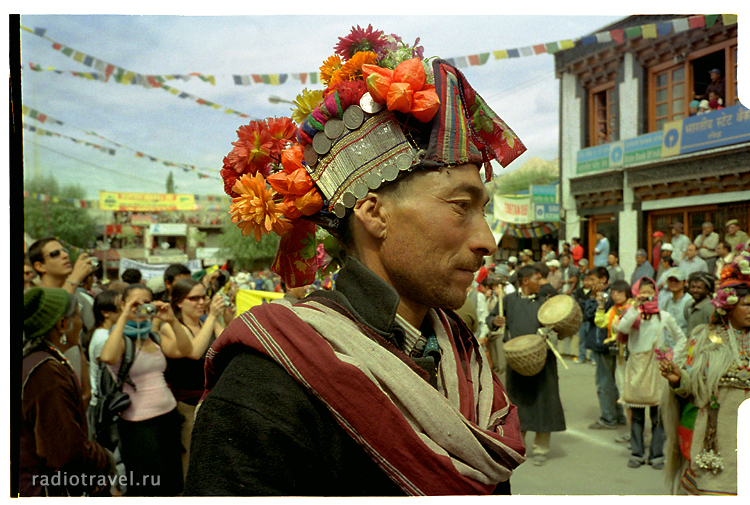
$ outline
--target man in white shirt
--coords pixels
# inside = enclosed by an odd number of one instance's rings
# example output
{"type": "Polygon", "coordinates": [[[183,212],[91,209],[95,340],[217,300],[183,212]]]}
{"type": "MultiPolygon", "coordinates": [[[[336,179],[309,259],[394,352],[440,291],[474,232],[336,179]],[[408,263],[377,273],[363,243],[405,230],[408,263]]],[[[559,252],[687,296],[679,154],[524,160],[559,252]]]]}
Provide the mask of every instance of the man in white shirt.
{"type": "Polygon", "coordinates": [[[721,279],[720,278],[721,271],[724,266],[732,261],[734,254],[732,250],[730,245],[725,241],[719,241],[716,248],[717,256],[717,260],[715,269],[714,274],[717,279],[721,279]]]}
{"type": "Polygon", "coordinates": [[[685,317],[685,306],[694,299],[686,293],[686,277],[683,271],[676,267],[674,267],[667,272],[667,289],[671,292],[672,296],[660,300],[659,305],[659,309],[667,312],[673,317],[684,334],[687,334],[688,323],[685,317]]]}
{"type": "Polygon", "coordinates": [[[672,224],[672,234],[671,243],[673,247],[672,257],[674,261],[675,265],[679,265],[685,255],[688,246],[691,242],[689,238],[682,232],[684,228],[682,222],[676,222],[672,224]]]}
{"type": "Polygon", "coordinates": [[[715,269],[716,260],[717,258],[716,247],[719,241],[719,235],[714,230],[714,225],[710,222],[705,222],[702,226],[702,234],[695,238],[694,243],[698,248],[700,257],[706,262],[708,268],[708,272],[713,272],[715,269]]]}
{"type": "Polygon", "coordinates": [[[679,265],[680,270],[682,270],[686,278],[695,272],[704,272],[708,273],[709,271],[706,261],[701,258],[698,254],[698,249],[696,245],[691,243],[687,246],[685,258],[679,265]]]}

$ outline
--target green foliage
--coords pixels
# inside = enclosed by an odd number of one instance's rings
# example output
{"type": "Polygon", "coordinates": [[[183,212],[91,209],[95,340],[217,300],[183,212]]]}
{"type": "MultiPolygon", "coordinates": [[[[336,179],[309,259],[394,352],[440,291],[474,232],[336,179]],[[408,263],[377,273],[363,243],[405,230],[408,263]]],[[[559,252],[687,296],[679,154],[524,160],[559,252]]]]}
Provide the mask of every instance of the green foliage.
{"type": "Polygon", "coordinates": [[[502,195],[514,194],[519,191],[528,190],[530,185],[541,185],[554,183],[559,180],[559,170],[557,160],[550,161],[546,161],[536,158],[532,158],[519,168],[511,172],[497,177],[487,186],[488,190],[491,194],[502,195]]]}
{"type": "Polygon", "coordinates": [[[95,240],[95,224],[93,220],[85,209],[75,207],[72,202],[68,202],[67,199],[79,200],[85,198],[85,191],[79,184],[60,187],[56,179],[51,176],[37,177],[25,182],[25,189],[30,192],[42,194],[50,196],[50,202],[44,202],[29,198],[24,198],[24,231],[36,239],[48,236],[55,236],[74,246],[82,248],[90,248],[94,246],[95,240]],[[52,202],[53,197],[57,197],[58,202],[52,202]]]}
{"type": "Polygon", "coordinates": [[[270,266],[275,258],[279,245],[280,238],[274,234],[264,234],[259,243],[251,236],[245,237],[228,216],[224,219],[224,224],[219,241],[222,253],[233,260],[239,270],[255,270],[270,266]]]}

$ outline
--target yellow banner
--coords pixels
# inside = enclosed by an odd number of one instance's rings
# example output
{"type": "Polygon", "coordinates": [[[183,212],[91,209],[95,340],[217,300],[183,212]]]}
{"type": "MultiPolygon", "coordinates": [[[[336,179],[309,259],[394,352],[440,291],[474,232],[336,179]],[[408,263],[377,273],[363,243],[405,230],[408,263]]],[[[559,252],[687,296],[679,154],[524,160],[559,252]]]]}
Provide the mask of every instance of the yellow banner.
{"type": "Polygon", "coordinates": [[[264,291],[248,290],[241,290],[237,290],[236,299],[237,316],[242,313],[255,306],[278,299],[283,298],[284,293],[280,293],[264,291]]]}
{"type": "Polygon", "coordinates": [[[137,211],[146,212],[169,211],[176,210],[185,211],[196,210],[194,195],[190,194],[126,193],[100,191],[100,209],[112,211],[137,211]]]}

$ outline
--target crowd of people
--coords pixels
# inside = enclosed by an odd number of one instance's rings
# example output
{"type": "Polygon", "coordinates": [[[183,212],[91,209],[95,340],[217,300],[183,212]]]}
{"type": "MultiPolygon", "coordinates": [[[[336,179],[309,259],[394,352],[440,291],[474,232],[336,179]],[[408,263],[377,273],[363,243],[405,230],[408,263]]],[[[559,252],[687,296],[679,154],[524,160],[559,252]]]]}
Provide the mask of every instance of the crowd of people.
{"type": "MultiPolygon", "coordinates": [[[[592,269],[580,253],[576,261],[569,252],[573,249],[565,243],[559,258],[550,246],[541,247],[541,261],[533,262],[531,250],[523,250],[503,264],[491,264],[476,277],[478,297],[466,301],[476,304],[479,324],[475,334],[486,350],[495,372],[502,377],[514,404],[518,406],[522,431],[537,431],[532,448],[534,465],[543,465],[549,450],[549,432],[565,430],[564,414],[558,397],[556,361],[551,352],[541,373],[526,378],[507,366],[502,354],[503,342],[538,331],[537,313],[544,301],[557,294],[572,296],[582,309],[583,319],[579,332],[580,347],[574,363],[583,364],[588,358],[596,366],[595,381],[601,416],[589,425],[589,429],[604,430],[627,425],[630,431],[614,440],[630,444],[631,454],[626,466],[634,469],[646,464],[660,470],[669,465],[673,493],[736,493],[736,460],[731,450],[733,429],[722,432],[722,468],[730,470],[717,479],[710,463],[695,462],[702,448],[694,442],[692,455],[685,448],[683,427],[685,416],[693,415],[691,427],[695,425],[695,412],[701,409],[698,421],[727,396],[727,407],[721,411],[736,426],[738,404],[748,395],[732,389],[717,390],[719,386],[748,387],[747,369],[750,296],[746,296],[750,277],[748,238],[733,219],[727,222],[722,241],[710,223],[703,224],[703,233],[691,241],[682,232],[682,223],[674,223],[671,243],[660,243],[664,233],[655,231],[654,264],[644,249],[637,249],[635,270],[627,277],[619,263],[619,257],[601,233],[597,238],[592,269]],[[722,359],[708,380],[693,363],[696,350],[710,349],[706,334],[723,333],[725,338],[711,341],[721,344],[722,359]],[[728,345],[728,334],[737,341],[734,362],[728,345]],[[650,420],[650,443],[646,446],[644,434],[647,416],[650,420]],[[665,421],[669,395],[678,397],[671,403],[671,418],[665,421]],[[665,376],[671,386],[665,396],[665,376]]],[[[716,455],[718,442],[712,441],[716,455]]],[[[576,237],[573,247],[580,247],[576,237]]]]}
{"type": "Polygon", "coordinates": [[[40,239],[28,248],[27,263],[40,278],[25,274],[19,481],[20,495],[222,496],[226,495],[351,496],[511,494],[512,472],[530,456],[535,466],[547,464],[553,434],[566,430],[555,352],[548,351],[538,374],[526,375],[505,364],[505,343],[542,330],[538,315],[544,304],[558,295],[572,297],[582,310],[580,339],[596,365],[596,384],[601,413],[592,430],[630,423],[630,467],[667,468],[675,492],[737,494],[736,437],[737,407],[750,391],[750,267],[747,240],[731,221],[716,251],[717,277],[693,257],[711,244],[711,233],[694,248],[675,222],[671,244],[663,244],[667,297],[645,251],[638,250],[639,266],[628,283],[607,238],[600,234],[588,260],[578,237],[560,255],[546,242],[541,262],[526,248],[505,264],[482,265],[498,248],[485,216],[492,158],[506,166],[526,150],[522,143],[448,60],[433,59],[429,86],[421,52],[372,29],[356,27],[339,45],[324,67],[333,83],[297,129],[290,118],[270,118],[241,128],[221,172],[227,194],[232,196],[232,221],[258,241],[265,232],[281,235],[275,275],[235,272],[232,263],[195,272],[180,264],[169,265],[161,276],[144,279],[139,271],[123,272],[121,279],[97,284],[97,263],[83,252],[72,265],[67,249],[55,238],[40,239]],[[309,239],[321,225],[337,239],[345,260],[335,276],[308,290],[321,267],[309,239]],[[236,294],[245,288],[284,292],[284,297],[236,314],[236,294]],[[116,418],[117,443],[111,451],[98,436],[99,410],[105,400],[116,418]],[[115,403],[108,398],[110,378],[123,388],[115,403]],[[647,449],[643,434],[648,413],[653,437],[647,449]],[[260,147],[250,137],[270,139],[260,147]],[[527,432],[535,432],[528,452],[527,432]]]}

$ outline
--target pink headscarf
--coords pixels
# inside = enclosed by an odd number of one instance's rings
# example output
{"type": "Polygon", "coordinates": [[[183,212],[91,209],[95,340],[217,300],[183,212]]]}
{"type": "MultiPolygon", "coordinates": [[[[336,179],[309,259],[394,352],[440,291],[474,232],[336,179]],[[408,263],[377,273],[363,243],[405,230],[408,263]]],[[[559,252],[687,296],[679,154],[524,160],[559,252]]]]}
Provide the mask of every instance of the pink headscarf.
{"type": "Polygon", "coordinates": [[[640,325],[641,315],[650,315],[659,313],[658,302],[658,289],[654,280],[649,277],[644,277],[635,282],[631,289],[634,298],[639,297],[642,280],[646,279],[652,283],[654,288],[654,300],[650,301],[642,302],[638,308],[640,313],[636,321],[633,326],[633,328],[638,329],[640,325]]]}

